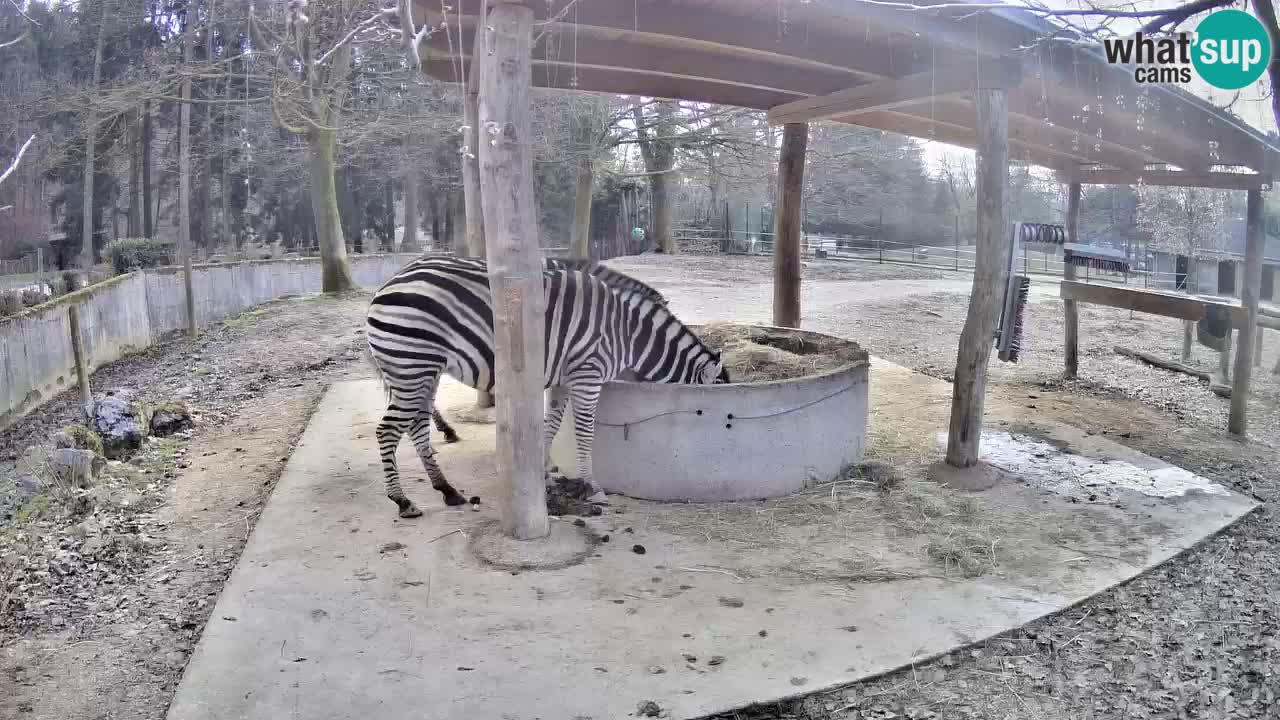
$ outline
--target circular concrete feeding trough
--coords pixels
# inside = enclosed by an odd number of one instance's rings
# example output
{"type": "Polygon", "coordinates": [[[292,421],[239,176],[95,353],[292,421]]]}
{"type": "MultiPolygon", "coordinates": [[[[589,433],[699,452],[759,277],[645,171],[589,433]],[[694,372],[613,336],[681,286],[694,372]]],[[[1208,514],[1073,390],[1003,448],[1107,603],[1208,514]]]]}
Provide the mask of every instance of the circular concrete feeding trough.
{"type": "MultiPolygon", "coordinates": [[[[595,478],[606,492],[655,501],[706,502],[764,499],[787,495],[836,478],[844,466],[861,461],[868,413],[868,354],[855,343],[819,333],[766,326],[719,324],[693,328],[709,345],[721,349],[734,383],[714,386],[616,382],[604,386],[598,410],[593,460],[595,478]]],[[[569,477],[576,474],[573,425],[567,416],[552,446],[552,459],[569,477]]]]}

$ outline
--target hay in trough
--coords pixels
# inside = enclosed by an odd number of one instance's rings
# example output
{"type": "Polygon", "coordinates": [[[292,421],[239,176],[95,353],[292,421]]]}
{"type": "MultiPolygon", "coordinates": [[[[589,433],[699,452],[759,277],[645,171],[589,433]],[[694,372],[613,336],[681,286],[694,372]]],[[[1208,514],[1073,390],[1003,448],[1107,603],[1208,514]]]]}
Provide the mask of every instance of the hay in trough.
{"type": "Polygon", "coordinates": [[[819,374],[867,360],[867,354],[856,342],[780,329],[770,329],[730,323],[713,323],[695,329],[699,336],[708,346],[721,352],[723,361],[733,383],[762,382],[797,378],[819,374]]]}

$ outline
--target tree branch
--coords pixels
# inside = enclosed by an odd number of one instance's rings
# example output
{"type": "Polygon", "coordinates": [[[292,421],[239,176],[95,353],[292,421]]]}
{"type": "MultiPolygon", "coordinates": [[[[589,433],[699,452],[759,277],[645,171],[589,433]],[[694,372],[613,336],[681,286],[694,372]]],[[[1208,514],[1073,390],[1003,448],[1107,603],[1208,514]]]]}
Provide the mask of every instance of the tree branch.
{"type": "Polygon", "coordinates": [[[33,133],[19,150],[13,161],[5,171],[0,176],[0,184],[3,184],[6,179],[14,172],[19,165],[24,155],[37,136],[33,133]]]}

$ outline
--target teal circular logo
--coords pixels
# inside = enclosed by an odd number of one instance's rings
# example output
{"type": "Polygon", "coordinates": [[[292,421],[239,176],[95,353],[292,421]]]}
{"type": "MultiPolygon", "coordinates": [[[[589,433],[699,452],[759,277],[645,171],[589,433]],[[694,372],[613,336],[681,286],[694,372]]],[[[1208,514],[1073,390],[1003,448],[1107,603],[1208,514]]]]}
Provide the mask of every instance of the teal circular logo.
{"type": "Polygon", "coordinates": [[[1271,56],[1271,42],[1265,28],[1257,18],[1244,11],[1228,9],[1214,12],[1205,17],[1197,27],[1192,58],[1196,70],[1207,83],[1219,89],[1236,90],[1256,82],[1266,69],[1271,56]]]}

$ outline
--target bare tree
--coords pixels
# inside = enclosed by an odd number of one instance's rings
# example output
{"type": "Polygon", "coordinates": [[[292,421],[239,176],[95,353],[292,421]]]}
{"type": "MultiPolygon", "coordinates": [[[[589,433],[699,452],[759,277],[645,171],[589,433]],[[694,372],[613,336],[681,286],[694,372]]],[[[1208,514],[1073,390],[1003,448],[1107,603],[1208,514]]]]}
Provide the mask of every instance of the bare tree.
{"type": "Polygon", "coordinates": [[[365,34],[387,34],[386,26],[379,23],[387,13],[377,10],[360,22],[359,13],[369,12],[369,3],[358,0],[336,0],[326,3],[314,19],[307,14],[307,0],[289,0],[283,33],[275,33],[251,13],[250,28],[255,48],[275,55],[271,103],[276,123],[285,130],[305,138],[309,154],[311,203],[322,263],[322,286],[325,293],[338,293],[354,287],[342,230],[335,176],[338,132],[344,103],[348,97],[353,54],[352,43],[365,34]]]}

